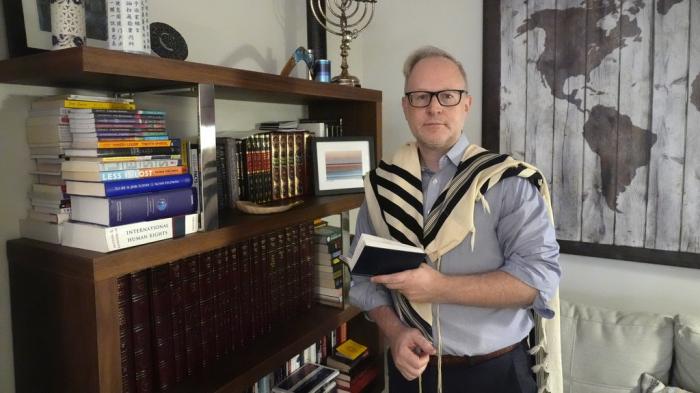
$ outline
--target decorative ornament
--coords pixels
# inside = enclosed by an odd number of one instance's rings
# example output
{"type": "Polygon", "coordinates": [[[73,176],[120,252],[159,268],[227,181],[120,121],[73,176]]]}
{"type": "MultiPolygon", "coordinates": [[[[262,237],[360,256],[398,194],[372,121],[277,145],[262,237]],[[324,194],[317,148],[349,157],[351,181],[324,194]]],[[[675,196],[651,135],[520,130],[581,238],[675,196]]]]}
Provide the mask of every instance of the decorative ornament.
{"type": "Polygon", "coordinates": [[[158,22],[150,23],[151,50],[161,57],[182,60],[186,59],[188,55],[188,47],[186,42],[182,35],[174,28],[166,23],[158,22]]]}
{"type": "Polygon", "coordinates": [[[74,47],[80,47],[84,45],[86,41],[86,33],[85,6],[82,0],[50,0],[51,21],[52,43],[52,50],[57,50],[74,47]]]}

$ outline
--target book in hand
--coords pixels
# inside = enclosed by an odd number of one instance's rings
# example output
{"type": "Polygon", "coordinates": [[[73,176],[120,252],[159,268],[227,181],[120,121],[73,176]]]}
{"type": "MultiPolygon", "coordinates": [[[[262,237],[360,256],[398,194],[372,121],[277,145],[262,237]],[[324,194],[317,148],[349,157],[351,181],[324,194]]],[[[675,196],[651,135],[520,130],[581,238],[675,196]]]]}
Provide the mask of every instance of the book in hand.
{"type": "Polygon", "coordinates": [[[273,393],[321,393],[328,384],[336,378],[339,373],[338,370],[313,363],[306,363],[278,384],[272,390],[273,393]]]}
{"type": "Polygon", "coordinates": [[[111,227],[105,227],[100,225],[76,222],[68,222],[64,224],[61,245],[95,251],[104,253],[162,240],[180,237],[198,231],[199,227],[199,214],[194,214],[184,215],[111,227]]]}
{"type": "Polygon", "coordinates": [[[370,276],[397,273],[398,272],[419,267],[426,257],[425,251],[421,248],[404,244],[394,240],[391,240],[367,234],[362,234],[358,242],[353,255],[350,259],[345,258],[352,273],[358,275],[370,276]]]}

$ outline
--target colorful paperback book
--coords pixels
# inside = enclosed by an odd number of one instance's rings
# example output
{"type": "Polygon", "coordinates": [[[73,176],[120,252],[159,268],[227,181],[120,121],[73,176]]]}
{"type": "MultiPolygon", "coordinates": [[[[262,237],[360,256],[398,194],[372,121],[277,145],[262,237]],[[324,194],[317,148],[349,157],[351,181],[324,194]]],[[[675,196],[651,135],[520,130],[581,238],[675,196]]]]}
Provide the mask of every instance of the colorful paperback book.
{"type": "Polygon", "coordinates": [[[125,180],[106,182],[96,182],[66,181],[66,193],[73,195],[97,196],[102,197],[112,197],[142,193],[191,187],[192,183],[192,176],[187,173],[177,175],[125,180]]]}
{"type": "Polygon", "coordinates": [[[354,360],[364,353],[368,349],[366,346],[359,343],[351,339],[349,339],[336,346],[336,353],[350,360],[354,360]]]}
{"type": "Polygon", "coordinates": [[[74,159],[72,160],[64,161],[60,163],[62,171],[89,172],[101,172],[127,170],[150,168],[171,167],[180,166],[182,161],[179,159],[158,159],[135,161],[109,162],[101,162],[90,159],[74,159]]]}
{"type": "Polygon", "coordinates": [[[274,387],[272,393],[321,393],[326,385],[336,378],[339,373],[337,370],[314,363],[306,363],[300,367],[286,378],[274,387]]]}
{"type": "Polygon", "coordinates": [[[136,179],[178,175],[187,173],[187,168],[183,166],[175,166],[171,167],[149,168],[110,171],[89,172],[67,171],[63,171],[62,176],[64,180],[70,180],[92,182],[109,182],[126,180],[131,179],[136,179]]]}
{"type": "Polygon", "coordinates": [[[180,237],[198,231],[198,225],[199,219],[198,214],[188,214],[190,215],[179,216],[118,226],[108,227],[93,224],[70,222],[64,224],[62,240],[62,245],[72,247],[90,250],[104,253],[163,240],[180,237]]]}

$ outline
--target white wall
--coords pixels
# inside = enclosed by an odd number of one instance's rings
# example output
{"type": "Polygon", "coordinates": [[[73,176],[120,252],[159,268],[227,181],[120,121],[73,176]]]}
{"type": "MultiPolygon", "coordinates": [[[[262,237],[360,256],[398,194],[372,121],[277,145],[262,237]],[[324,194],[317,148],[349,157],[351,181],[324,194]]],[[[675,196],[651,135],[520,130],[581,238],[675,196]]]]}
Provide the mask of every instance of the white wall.
{"type": "MultiPolygon", "coordinates": [[[[481,142],[482,0],[445,0],[438,2],[402,2],[398,0],[379,0],[374,21],[351,46],[349,61],[351,72],[360,78],[364,87],[382,90],[384,94],[383,114],[384,156],[410,138],[400,107],[403,83],[401,68],[406,54],[420,45],[433,44],[452,52],[463,62],[470,77],[470,89],[475,101],[466,129],[470,141],[481,142]]],[[[178,2],[177,7],[167,0],[150,0],[152,20],[170,23],[183,33],[190,47],[190,61],[221,65],[277,74],[293,49],[306,43],[304,7],[302,0],[256,0],[255,8],[226,0],[208,1],[206,9],[196,2],[178,2]]],[[[700,315],[700,284],[700,271],[621,261],[563,255],[561,259],[564,270],[561,292],[563,297],[587,303],[627,309],[646,309],[666,313],[685,312],[700,315]]],[[[31,180],[25,174],[32,168],[22,130],[32,97],[53,93],[51,89],[6,85],[0,85],[0,168],[9,175],[0,194],[0,392],[14,392],[9,296],[5,241],[18,237],[18,219],[24,216],[28,205],[26,196],[31,180]]],[[[234,102],[217,102],[217,129],[246,129],[259,120],[299,117],[304,109],[289,105],[258,105],[234,102]]],[[[189,99],[143,96],[138,99],[141,106],[161,106],[169,111],[168,120],[177,136],[195,133],[194,103],[189,99]]],[[[328,37],[328,52],[333,64],[333,75],[339,71],[338,38],[328,37]]],[[[5,31],[0,27],[0,58],[7,58],[5,31]]]]}

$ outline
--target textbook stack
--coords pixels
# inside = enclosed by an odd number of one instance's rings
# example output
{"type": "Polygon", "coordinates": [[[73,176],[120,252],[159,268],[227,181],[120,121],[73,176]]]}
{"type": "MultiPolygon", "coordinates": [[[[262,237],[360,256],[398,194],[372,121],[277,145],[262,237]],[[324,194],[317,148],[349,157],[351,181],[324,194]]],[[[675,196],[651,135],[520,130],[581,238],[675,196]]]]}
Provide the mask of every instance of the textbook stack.
{"type": "Polygon", "coordinates": [[[183,163],[180,140],[168,138],[164,111],[137,110],[132,99],[111,100],[107,99],[92,105],[69,109],[68,116],[72,144],[64,151],[68,160],[62,163],[62,173],[71,202],[71,221],[65,224],[62,245],[106,252],[187,234],[198,230],[197,195],[192,186],[192,177],[183,163]]]}
{"type": "Polygon", "coordinates": [[[27,219],[20,220],[20,236],[60,244],[63,225],[68,219],[70,212],[70,199],[65,193],[65,184],[61,175],[61,165],[63,161],[65,150],[71,147],[73,139],[70,130],[69,112],[75,108],[126,107],[133,107],[133,101],[124,99],[70,94],[71,95],[50,96],[39,98],[32,103],[29,115],[26,121],[26,135],[31,157],[35,162],[35,169],[32,173],[35,177],[29,196],[32,207],[29,211],[27,219]]]}
{"type": "Polygon", "coordinates": [[[340,228],[329,225],[314,228],[314,256],[315,260],[314,279],[314,289],[315,299],[322,304],[341,308],[344,306],[343,289],[343,265],[339,258],[342,253],[342,232],[340,228]]]}

